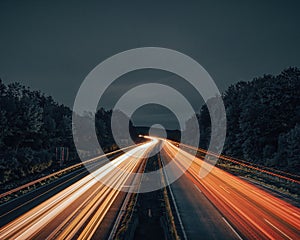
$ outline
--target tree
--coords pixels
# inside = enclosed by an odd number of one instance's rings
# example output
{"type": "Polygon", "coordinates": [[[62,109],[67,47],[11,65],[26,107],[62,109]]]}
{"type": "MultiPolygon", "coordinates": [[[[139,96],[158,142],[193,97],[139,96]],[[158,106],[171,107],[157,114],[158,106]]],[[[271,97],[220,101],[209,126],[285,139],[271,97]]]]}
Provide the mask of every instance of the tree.
{"type": "Polygon", "coordinates": [[[299,146],[300,140],[300,124],[298,124],[286,134],[287,146],[287,158],[288,168],[296,172],[299,172],[300,168],[300,144],[299,146]]]}
{"type": "MultiPolygon", "coordinates": [[[[284,70],[278,76],[268,75],[264,75],[247,82],[239,82],[229,87],[223,95],[227,118],[227,134],[223,152],[228,155],[254,162],[283,169],[287,168],[291,171],[296,171],[291,166],[297,166],[298,151],[298,147],[296,146],[298,130],[295,126],[300,124],[300,70],[296,68],[289,68],[284,70]]],[[[208,148],[211,127],[209,114],[206,104],[201,109],[199,118],[201,135],[200,147],[208,148]]]]}

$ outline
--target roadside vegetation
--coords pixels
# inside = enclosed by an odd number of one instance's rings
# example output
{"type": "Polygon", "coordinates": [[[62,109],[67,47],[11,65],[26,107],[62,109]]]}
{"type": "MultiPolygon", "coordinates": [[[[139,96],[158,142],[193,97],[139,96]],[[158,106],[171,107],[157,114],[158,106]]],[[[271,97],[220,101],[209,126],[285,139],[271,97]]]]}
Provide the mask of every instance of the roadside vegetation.
{"type": "MultiPolygon", "coordinates": [[[[275,76],[270,74],[255,78],[249,82],[242,81],[232,85],[221,96],[224,102],[226,112],[227,124],[227,134],[223,150],[223,154],[232,157],[245,160],[249,162],[296,174],[300,173],[300,76],[300,69],[291,67],[282,71],[279,75],[275,76]]],[[[201,109],[197,117],[200,128],[200,141],[199,146],[204,149],[207,149],[209,144],[211,131],[210,118],[207,105],[214,105],[215,99],[210,99],[201,109]]],[[[217,108],[215,110],[217,115],[217,108]]]]}
{"type": "Polygon", "coordinates": [[[241,177],[250,182],[258,185],[268,189],[273,192],[277,193],[282,194],[286,197],[291,198],[291,200],[298,201],[300,200],[300,188],[299,184],[294,182],[283,179],[261,172],[236,164],[229,163],[221,160],[217,164],[216,166],[234,175],[241,177]]]}
{"type": "MultiPolygon", "coordinates": [[[[38,91],[33,90],[18,83],[14,83],[6,85],[0,80],[0,189],[0,193],[7,191],[18,186],[47,175],[66,167],[80,162],[74,144],[72,134],[72,110],[65,106],[54,101],[51,96],[47,96],[38,91]],[[62,164],[57,157],[57,149],[62,147],[68,150],[68,157],[62,164]]],[[[99,141],[102,147],[108,152],[117,148],[114,142],[110,129],[111,112],[100,108],[96,114],[96,127],[99,141]]],[[[89,141],[88,136],[82,138],[82,142],[89,141]]],[[[83,149],[88,154],[90,149],[83,149]]],[[[90,117],[88,114],[83,117],[90,117]]]]}
{"type": "MultiPolygon", "coordinates": [[[[265,75],[246,82],[239,82],[229,87],[221,96],[224,101],[227,118],[227,134],[223,150],[223,154],[252,163],[298,175],[300,170],[300,71],[297,67],[283,70],[278,76],[265,75]]],[[[72,110],[65,106],[54,101],[52,97],[48,96],[17,83],[6,85],[0,79],[0,193],[4,192],[30,181],[48,175],[65,167],[80,162],[72,139],[72,110]],[[57,157],[56,149],[61,147],[68,149],[68,161],[61,163],[57,157]]],[[[299,195],[299,188],[288,182],[277,181],[262,173],[254,173],[240,166],[220,161],[220,167],[237,175],[253,179],[282,192],[299,195]]],[[[117,149],[110,129],[111,111],[101,109],[97,111],[95,124],[100,145],[108,151],[117,149]]],[[[200,148],[207,149],[210,138],[210,116],[206,105],[214,103],[214,99],[210,99],[206,104],[201,107],[200,113],[196,115],[200,126],[200,148]]],[[[85,135],[81,140],[83,146],[90,141],[89,136],[85,135]]],[[[81,150],[89,155],[91,149],[83,149],[81,150]]],[[[130,131],[134,133],[134,128],[130,122],[130,131]]],[[[88,112],[85,118],[91,118],[88,112]]]]}

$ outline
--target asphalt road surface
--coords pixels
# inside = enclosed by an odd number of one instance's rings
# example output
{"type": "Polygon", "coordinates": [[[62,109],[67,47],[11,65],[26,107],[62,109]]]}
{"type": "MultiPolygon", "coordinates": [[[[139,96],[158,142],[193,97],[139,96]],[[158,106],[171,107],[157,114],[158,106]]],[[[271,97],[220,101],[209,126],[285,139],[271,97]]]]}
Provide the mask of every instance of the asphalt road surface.
{"type": "Polygon", "coordinates": [[[164,145],[161,154],[163,164],[174,163],[168,171],[164,170],[166,178],[170,179],[172,175],[181,171],[182,176],[168,188],[174,208],[173,214],[179,223],[177,225],[183,233],[184,239],[300,239],[300,213],[298,208],[243,180],[205,162],[199,158],[195,158],[189,153],[180,149],[169,141],[152,138],[147,142],[139,145],[102,166],[98,166],[92,174],[88,174],[79,169],[54,183],[46,186],[42,192],[34,192],[1,206],[0,214],[0,239],[106,239],[113,225],[126,194],[120,190],[130,186],[134,186],[132,172],[140,171],[153,148],[162,141],[164,145]],[[201,172],[208,173],[205,177],[201,177],[201,172]]]}
{"type": "MultiPolygon", "coordinates": [[[[107,214],[113,205],[120,193],[119,189],[125,185],[130,183],[130,173],[136,171],[151,150],[157,142],[152,141],[137,147],[122,155],[95,171],[92,175],[88,175],[58,193],[4,226],[0,230],[0,239],[55,239],[59,238],[70,239],[74,238],[79,239],[102,238],[105,236],[100,236],[101,223],[104,222],[104,216],[107,225],[107,214]],[[96,181],[95,176],[102,181],[96,181]],[[109,183],[111,187],[105,185],[109,183]]],[[[113,224],[114,219],[111,219],[111,224],[113,224]]]]}
{"type": "Polygon", "coordinates": [[[163,155],[168,159],[173,159],[178,169],[186,170],[183,177],[172,185],[179,209],[187,234],[196,239],[197,231],[207,232],[193,222],[201,222],[203,225],[212,226],[208,232],[212,235],[220,238],[222,233],[225,238],[230,229],[234,232],[235,236],[250,239],[300,239],[300,215],[299,208],[295,207],[284,201],[247,182],[216,167],[212,168],[208,175],[203,178],[199,177],[200,170],[210,169],[209,164],[198,158],[194,158],[191,154],[181,150],[176,146],[165,140],[163,155]],[[205,198],[206,197],[222,215],[218,214],[205,198]],[[224,234],[220,228],[227,229],[224,234]],[[217,230],[214,226],[222,226],[217,230]],[[192,215],[196,218],[190,219],[192,215]],[[217,222],[223,225],[214,224],[217,222]]]}

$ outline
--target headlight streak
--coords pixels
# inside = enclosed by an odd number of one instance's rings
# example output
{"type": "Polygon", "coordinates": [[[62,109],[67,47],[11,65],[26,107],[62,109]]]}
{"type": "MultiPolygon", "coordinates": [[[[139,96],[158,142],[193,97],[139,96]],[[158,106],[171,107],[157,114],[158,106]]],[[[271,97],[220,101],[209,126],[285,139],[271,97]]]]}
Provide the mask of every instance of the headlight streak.
{"type": "Polygon", "coordinates": [[[49,229],[48,239],[64,237],[65,239],[69,239],[80,231],[82,234],[79,239],[85,239],[91,237],[103,219],[103,218],[118,195],[119,191],[117,189],[122,187],[127,181],[130,174],[142,161],[149,153],[153,147],[157,144],[157,140],[153,140],[138,146],[113,160],[97,170],[94,173],[87,176],[52,197],[0,229],[0,239],[29,239],[40,236],[44,236],[46,229],[49,229]],[[77,207],[75,211],[70,213],[66,220],[61,222],[55,220],[62,214],[67,211],[71,207],[77,207]],[[102,184],[93,176],[104,179],[110,183],[112,188],[102,184]],[[118,170],[123,168],[123,172],[118,170]],[[82,200],[82,196],[87,196],[82,200]]]}

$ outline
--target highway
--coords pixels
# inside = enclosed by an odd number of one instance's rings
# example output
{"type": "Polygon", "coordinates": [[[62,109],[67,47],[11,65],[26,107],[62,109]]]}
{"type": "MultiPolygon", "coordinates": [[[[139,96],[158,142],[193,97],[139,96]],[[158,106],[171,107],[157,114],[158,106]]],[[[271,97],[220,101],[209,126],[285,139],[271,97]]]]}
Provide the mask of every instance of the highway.
{"type": "MultiPolygon", "coordinates": [[[[204,162],[202,158],[196,158],[189,153],[178,148],[172,141],[154,138],[150,138],[148,142],[138,145],[125,153],[115,157],[104,165],[97,165],[97,169],[91,174],[82,174],[81,170],[75,170],[70,181],[67,185],[62,185],[49,195],[45,193],[33,195],[27,194],[24,199],[32,197],[29,206],[25,203],[18,206],[18,199],[1,206],[1,217],[8,220],[0,227],[0,239],[106,239],[112,227],[124,200],[126,193],[120,190],[134,185],[141,179],[134,179],[130,173],[140,172],[151,151],[159,144],[164,144],[160,153],[163,166],[174,160],[174,168],[167,172],[163,171],[167,180],[171,177],[172,171],[182,171],[182,176],[168,187],[170,200],[174,206],[172,210],[176,221],[176,226],[183,233],[184,239],[300,239],[300,212],[298,208],[243,180],[216,167],[212,168],[209,174],[203,178],[199,177],[199,170],[210,169],[209,163],[204,162]],[[11,202],[12,208],[8,207],[11,202]]],[[[52,189],[51,183],[48,188],[52,189]]]]}
{"type": "MultiPolygon", "coordinates": [[[[226,222],[223,217],[220,213],[209,200],[205,197],[204,193],[200,190],[198,186],[192,182],[188,174],[185,174],[176,181],[170,185],[171,190],[173,194],[175,203],[177,205],[178,215],[182,222],[182,226],[177,226],[183,231],[187,239],[240,239],[236,234],[226,222]]],[[[162,153],[161,156],[162,161],[166,164],[170,161],[170,159],[167,154],[162,153]]],[[[166,173],[167,177],[169,175],[166,173]]]]}
{"type": "Polygon", "coordinates": [[[138,146],[101,167],[92,174],[86,176],[70,186],[40,204],[4,226],[0,230],[0,239],[70,239],[74,238],[79,239],[89,239],[93,237],[98,238],[102,236],[95,236],[95,232],[99,229],[104,217],[112,206],[120,192],[118,188],[131,183],[130,173],[135,172],[152,149],[158,142],[154,140],[138,146]],[[105,185],[95,179],[94,176],[109,184],[112,188],[105,185]]]}
{"type": "MultiPolygon", "coordinates": [[[[49,198],[66,188],[70,186],[82,178],[86,176],[90,173],[85,167],[85,165],[77,166],[80,164],[77,164],[67,168],[67,170],[70,168],[69,172],[44,185],[38,187],[34,190],[8,201],[2,204],[0,210],[0,227],[1,227],[16,218],[28,211],[49,198]]],[[[90,171],[96,170],[100,167],[104,165],[107,161],[103,161],[103,154],[100,157],[90,162],[86,163],[90,171]]],[[[41,178],[17,188],[26,189],[27,185],[32,186],[37,182],[41,182],[41,178]]],[[[115,157],[120,155],[122,153],[117,153],[112,155],[106,156],[110,159],[114,159],[115,157]]],[[[61,171],[51,174],[45,177],[49,179],[50,177],[59,175],[61,171]]],[[[7,195],[11,192],[17,192],[15,188],[11,191],[7,192],[1,195],[7,195]]],[[[62,170],[65,171],[65,169],[62,170]]]]}
{"type": "Polygon", "coordinates": [[[223,220],[223,224],[219,226],[224,229],[224,223],[230,228],[237,238],[252,239],[299,239],[300,235],[300,213],[299,209],[280,199],[275,197],[251,184],[216,167],[204,178],[199,177],[200,168],[206,169],[208,164],[201,159],[193,157],[191,154],[181,150],[169,141],[164,141],[164,145],[162,154],[165,158],[165,164],[172,159],[175,162],[178,169],[188,168],[183,177],[172,186],[174,194],[179,206],[179,211],[182,218],[184,227],[187,231],[187,236],[191,231],[190,238],[198,239],[194,228],[190,228],[191,224],[198,225],[192,222],[206,222],[203,218],[205,217],[211,227],[211,234],[215,233],[214,226],[218,228],[215,221],[210,221],[213,219],[223,220]],[[210,209],[212,207],[203,199],[202,192],[212,205],[221,213],[217,214],[214,210],[205,211],[207,204],[210,209]],[[196,219],[190,220],[190,214],[194,215],[196,219]],[[198,196],[194,193],[196,188],[199,192],[198,196]],[[185,181],[186,177],[191,181],[185,181]],[[209,216],[211,212],[214,216],[209,216]]]}

